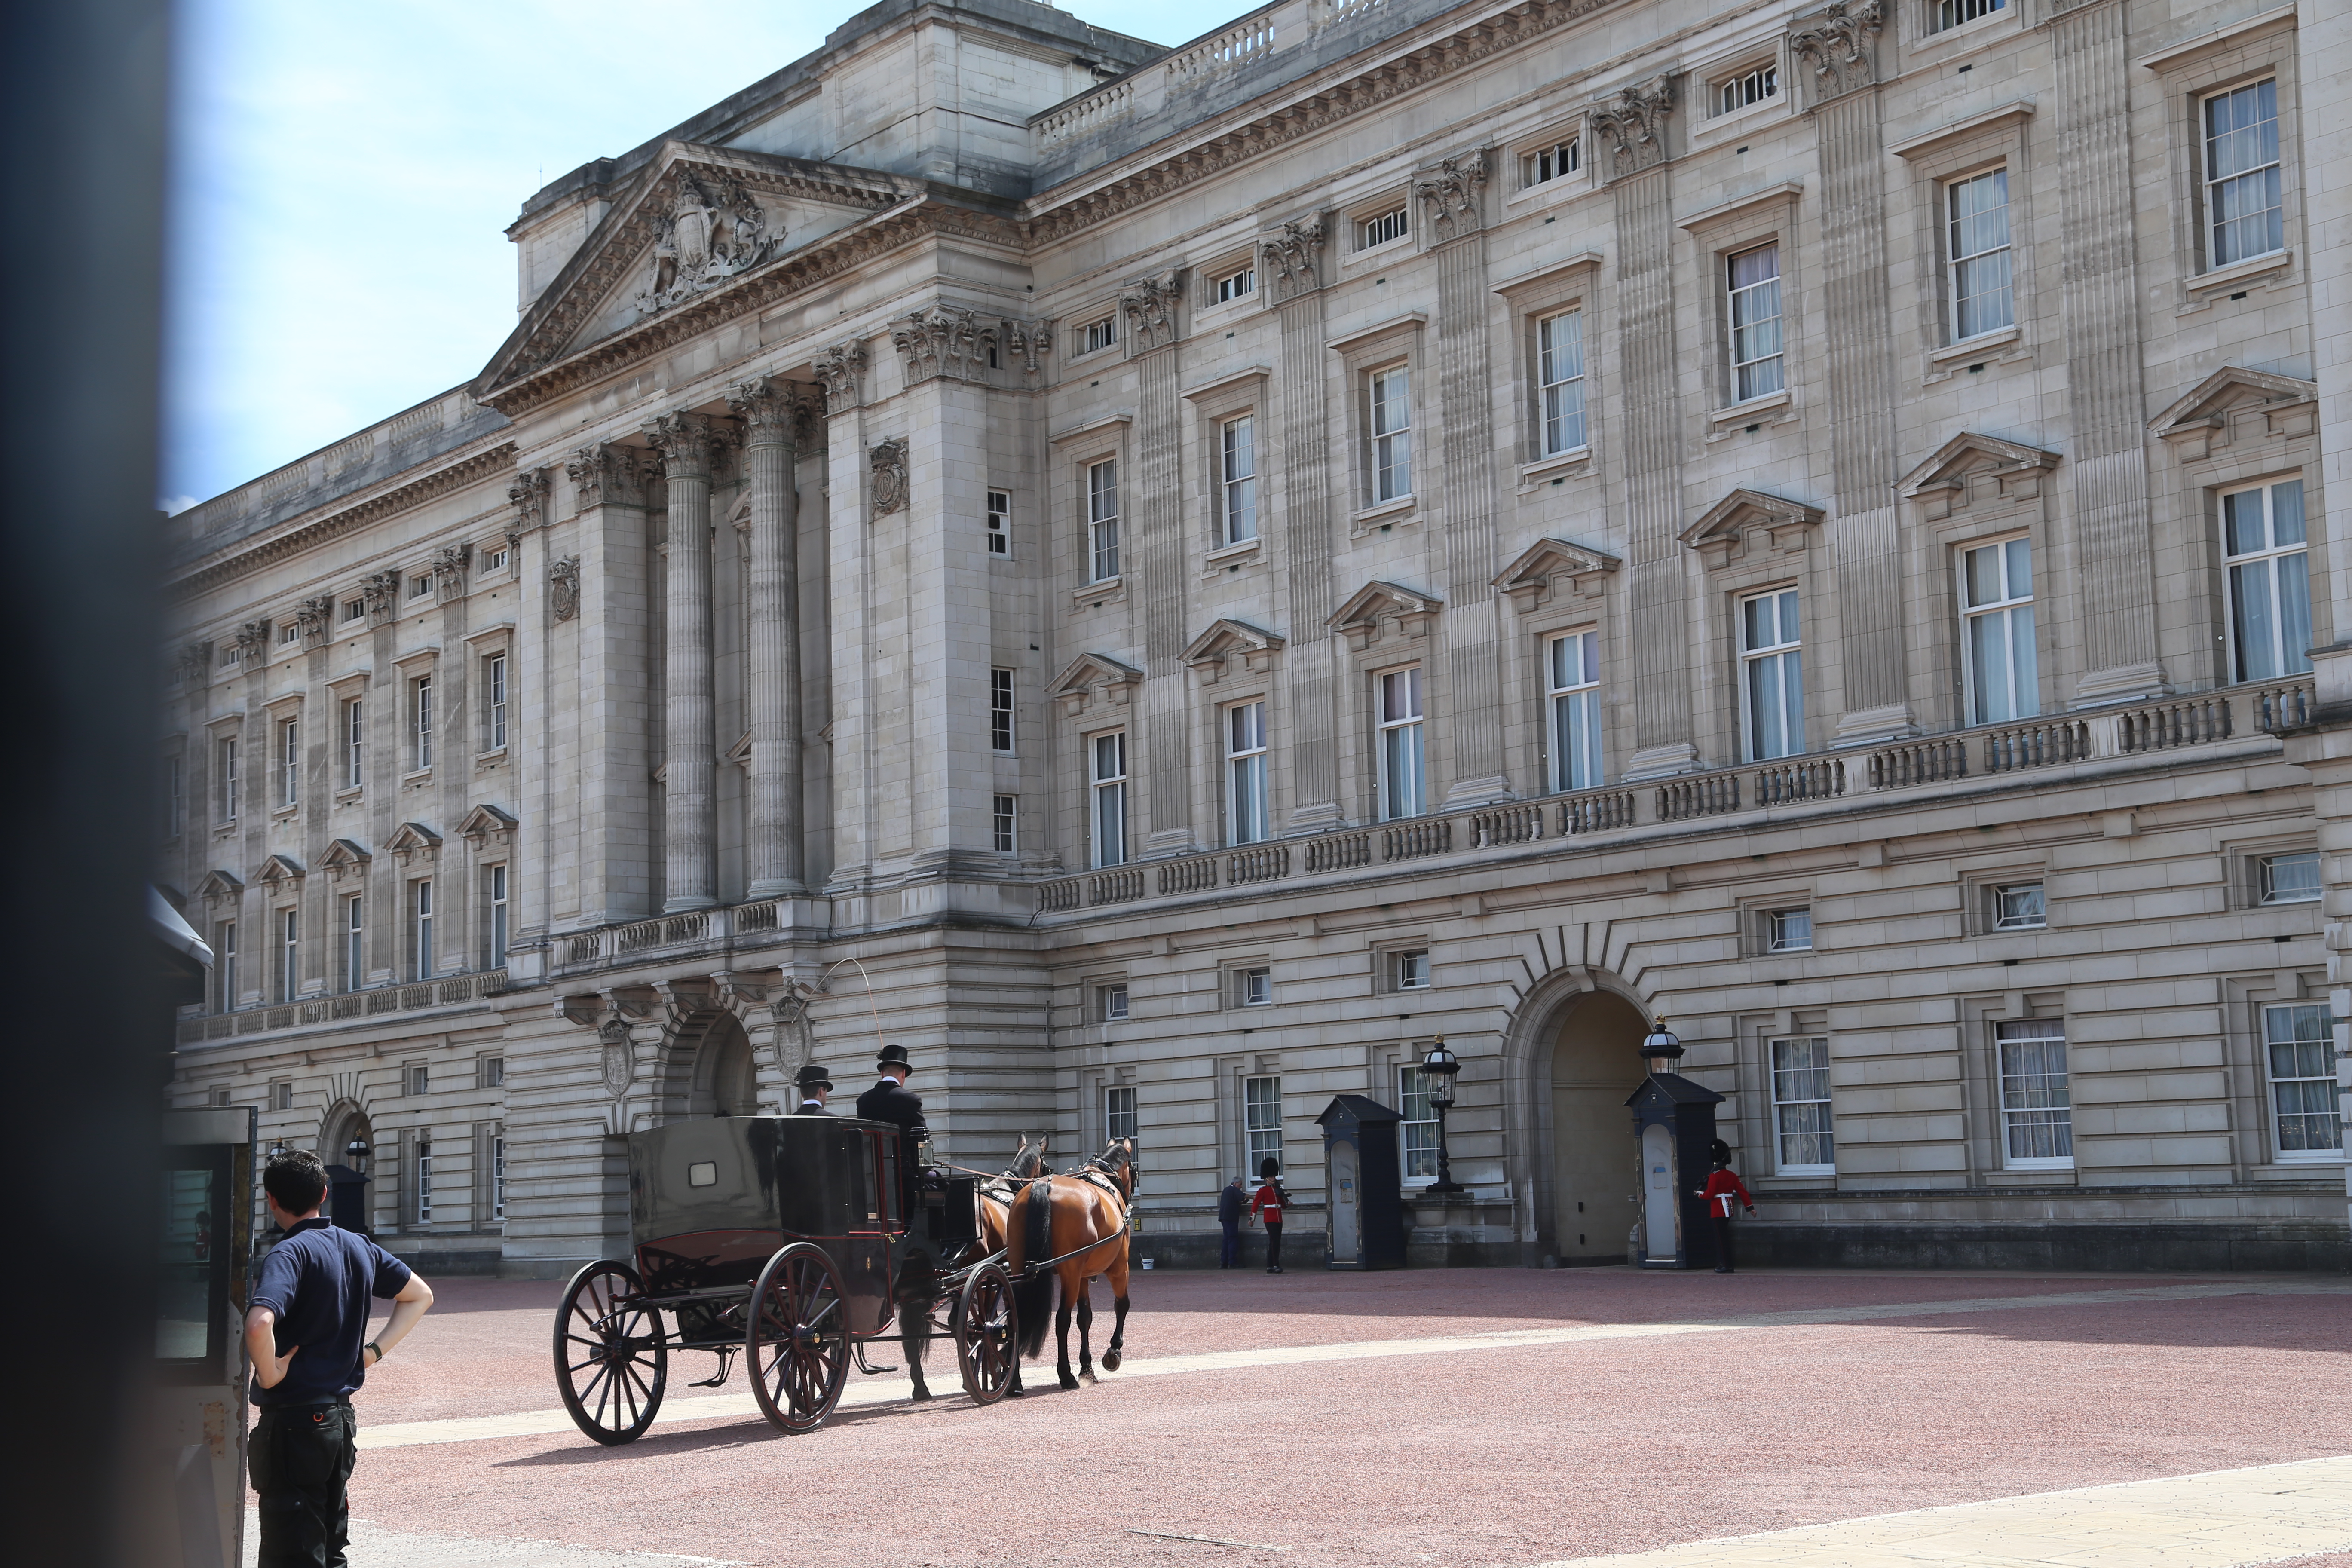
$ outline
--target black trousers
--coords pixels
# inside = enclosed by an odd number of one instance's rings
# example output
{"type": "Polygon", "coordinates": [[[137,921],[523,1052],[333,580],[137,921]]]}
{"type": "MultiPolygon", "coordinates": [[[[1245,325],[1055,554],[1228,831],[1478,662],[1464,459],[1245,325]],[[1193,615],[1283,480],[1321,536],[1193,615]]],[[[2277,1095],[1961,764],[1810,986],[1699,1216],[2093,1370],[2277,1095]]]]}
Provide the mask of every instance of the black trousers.
{"type": "Polygon", "coordinates": [[[1727,1269],[1734,1268],[1733,1222],[1729,1216],[1712,1216],[1717,1250],[1718,1255],[1717,1267],[1727,1269]]]}
{"type": "Polygon", "coordinates": [[[248,1452],[250,1476],[257,1496],[260,1525],[259,1568],[345,1568],[348,1525],[347,1487],[355,1461],[355,1417],[346,1401],[326,1405],[262,1407],[253,1429],[248,1452]]]}
{"type": "Polygon", "coordinates": [[[1238,1222],[1226,1222],[1222,1225],[1221,1253],[1221,1268],[1231,1268],[1240,1266],[1240,1235],[1238,1222]]]}
{"type": "Polygon", "coordinates": [[[1282,1225],[1278,1223],[1267,1223],[1265,1227],[1267,1238],[1266,1266],[1269,1269],[1281,1268],[1282,1225]]]}

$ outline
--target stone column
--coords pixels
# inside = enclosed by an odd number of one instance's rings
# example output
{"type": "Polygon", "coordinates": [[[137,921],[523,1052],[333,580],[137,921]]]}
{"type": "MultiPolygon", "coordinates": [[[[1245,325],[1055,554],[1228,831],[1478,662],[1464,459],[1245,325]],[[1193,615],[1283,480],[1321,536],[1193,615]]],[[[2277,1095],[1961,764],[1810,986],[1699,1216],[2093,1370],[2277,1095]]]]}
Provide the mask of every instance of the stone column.
{"type": "Polygon", "coordinates": [[[828,455],[826,496],[833,702],[831,727],[832,868],[824,890],[833,897],[856,897],[870,886],[877,843],[875,777],[876,663],[870,645],[876,614],[873,548],[868,516],[870,478],[862,393],[869,358],[864,340],[849,339],[829,346],[814,366],[824,391],[828,455]]]}
{"type": "Polygon", "coordinates": [[[2072,507],[2084,636],[2083,675],[2074,694],[2076,705],[2122,700],[2164,689],[2158,656],[2146,449],[2147,441],[2134,240],[2136,181],[2130,140],[2128,90],[2131,68],[2121,0],[2087,0],[2048,23],[2056,70],[2055,112],[2061,199],[2062,284],[2072,437],[2072,507]]]}
{"type": "Polygon", "coordinates": [[[1634,750],[1622,773],[1629,779],[1665,775],[1696,766],[1689,694],[1685,551],[1680,542],[1685,418],[1680,400],[1672,273],[1675,236],[1664,140],[1675,98],[1672,82],[1664,76],[1629,87],[1589,110],[1599,158],[1607,160],[1618,248],[1619,380],[1632,626],[1634,750]]]}
{"type": "Polygon", "coordinates": [[[748,899],[758,900],[804,894],[801,746],[802,722],[796,489],[796,423],[806,415],[807,396],[782,381],[762,377],[731,393],[729,405],[744,422],[745,463],[751,491],[751,552],[747,596],[749,619],[749,724],[751,739],[748,899]]]}
{"type": "Polygon", "coordinates": [[[720,428],[703,415],[681,412],[659,417],[646,429],[647,439],[662,455],[668,496],[666,666],[666,785],[664,824],[665,913],[706,909],[716,905],[714,802],[716,775],[711,606],[710,484],[712,447],[722,438],[720,428]]]}
{"type": "MultiPolygon", "coordinates": [[[[510,916],[508,948],[509,970],[524,979],[544,974],[543,952],[550,924],[549,888],[553,840],[549,832],[552,729],[551,723],[548,595],[518,591],[515,628],[508,669],[509,755],[516,815],[521,819],[508,857],[510,916]]],[[[507,492],[513,512],[507,537],[511,573],[518,583],[526,583],[543,559],[552,480],[546,469],[535,467],[520,472],[507,492]]]]}
{"type": "Polygon", "coordinates": [[[1453,764],[1443,809],[1485,805],[1509,794],[1503,748],[1496,590],[1495,429],[1489,415],[1493,385],[1482,200],[1488,175],[1488,153],[1483,148],[1423,171],[1413,186],[1438,262],[1437,359],[1443,464],[1438,499],[1446,556],[1446,606],[1438,625],[1447,657],[1444,732],[1453,764]]]}
{"type": "Polygon", "coordinates": [[[1832,740],[1850,745],[1912,731],[1903,647],[1901,558],[1893,489],[1897,469],[1891,321],[1887,283],[1885,154],[1874,64],[1880,7],[1840,5],[1790,36],[1791,57],[1812,68],[1805,79],[1822,173],[1822,236],[1824,362],[1834,500],[1828,529],[1843,642],[1838,667],[1844,700],[1832,740]]]}
{"type": "Polygon", "coordinates": [[[1284,225],[1262,241],[1261,277],[1271,277],[1280,330],[1278,482],[1283,489],[1282,525],[1288,597],[1288,645],[1283,657],[1284,713],[1290,734],[1290,834],[1319,832],[1339,826],[1334,655],[1330,632],[1332,534],[1326,331],[1322,270],[1328,219],[1317,215],[1284,225]]]}
{"type": "Polygon", "coordinates": [[[551,561],[545,571],[551,618],[574,621],[580,717],[574,807],[576,900],[575,930],[644,918],[649,910],[651,810],[648,784],[652,710],[643,448],[599,444],[578,450],[564,465],[577,509],[573,535],[579,552],[551,561]]]}

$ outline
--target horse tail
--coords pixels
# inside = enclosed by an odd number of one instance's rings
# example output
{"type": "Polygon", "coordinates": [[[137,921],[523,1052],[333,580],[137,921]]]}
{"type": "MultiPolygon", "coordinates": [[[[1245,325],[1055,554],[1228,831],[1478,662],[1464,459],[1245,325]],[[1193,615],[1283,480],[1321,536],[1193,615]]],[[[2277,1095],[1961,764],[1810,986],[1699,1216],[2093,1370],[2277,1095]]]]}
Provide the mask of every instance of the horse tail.
{"type": "Polygon", "coordinates": [[[1026,1205],[1020,1228],[1017,1262],[1025,1266],[1014,1275],[1013,1301],[1023,1355],[1033,1356],[1041,1353],[1053,1303],[1054,1270],[1041,1266],[1053,1256],[1051,1244],[1052,1184],[1050,1178],[1039,1178],[1025,1189],[1026,1205]]]}

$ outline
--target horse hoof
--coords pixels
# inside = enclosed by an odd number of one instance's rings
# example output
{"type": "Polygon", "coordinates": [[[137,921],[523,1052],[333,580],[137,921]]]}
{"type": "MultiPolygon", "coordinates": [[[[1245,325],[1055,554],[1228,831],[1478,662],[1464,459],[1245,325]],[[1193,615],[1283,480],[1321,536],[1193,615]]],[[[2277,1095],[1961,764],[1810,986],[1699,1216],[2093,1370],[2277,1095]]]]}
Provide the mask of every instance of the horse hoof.
{"type": "Polygon", "coordinates": [[[1025,1396],[1025,1389],[1016,1384],[1006,1390],[1005,1398],[1018,1398],[1025,1396]]]}
{"type": "Polygon", "coordinates": [[[1119,1369],[1122,1360],[1121,1352],[1117,1350],[1108,1350],[1102,1358],[1101,1364],[1104,1370],[1109,1372],[1116,1372],[1119,1369]]]}
{"type": "Polygon", "coordinates": [[[916,1388],[911,1396],[913,1401],[917,1403],[926,1402],[937,1397],[927,1388],[916,1388]]]}
{"type": "Polygon", "coordinates": [[[1065,1391],[1074,1391],[1080,1387],[1080,1383],[1076,1377],[1068,1373],[1065,1373],[1058,1375],[1059,1386],[1065,1391]]]}
{"type": "Polygon", "coordinates": [[[1082,1370],[1079,1375],[1079,1381],[1081,1384],[1091,1386],[1096,1384],[1097,1381],[1097,1375],[1091,1368],[1082,1370]]]}

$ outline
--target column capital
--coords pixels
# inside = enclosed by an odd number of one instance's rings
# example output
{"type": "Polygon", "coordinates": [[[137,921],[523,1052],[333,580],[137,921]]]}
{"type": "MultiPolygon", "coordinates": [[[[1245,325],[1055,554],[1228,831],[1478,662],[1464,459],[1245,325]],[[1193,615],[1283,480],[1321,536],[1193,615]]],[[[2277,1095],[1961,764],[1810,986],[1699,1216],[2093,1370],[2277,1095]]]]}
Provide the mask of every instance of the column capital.
{"type": "Polygon", "coordinates": [[[796,438],[803,435],[819,411],[817,396],[810,388],[781,378],[764,375],[738,385],[728,394],[729,408],[743,424],[745,446],[796,438]]]}
{"type": "Polygon", "coordinates": [[[524,532],[536,529],[546,521],[546,506],[552,481],[547,472],[541,468],[531,468],[520,473],[508,490],[509,500],[514,511],[514,531],[524,532]]]}
{"type": "Polygon", "coordinates": [[[860,400],[860,379],[868,361],[864,341],[852,338],[830,346],[815,363],[815,372],[824,389],[827,413],[838,413],[857,405],[860,400]]]}
{"type": "Polygon", "coordinates": [[[1628,84],[1614,97],[1592,105],[1586,112],[1598,142],[1612,152],[1611,179],[1622,178],[1666,161],[1665,125],[1676,103],[1674,79],[1663,72],[1648,81],[1628,84]]]}
{"type": "Polygon", "coordinates": [[[563,465],[581,510],[605,504],[641,506],[644,500],[642,483],[645,468],[643,449],[610,444],[598,444],[579,449],[563,465]]]}
{"type": "Polygon", "coordinates": [[[714,452],[721,446],[732,444],[736,435],[730,422],[690,411],[682,410],[657,417],[644,427],[647,441],[661,457],[667,472],[673,478],[709,477],[714,452]]]}

